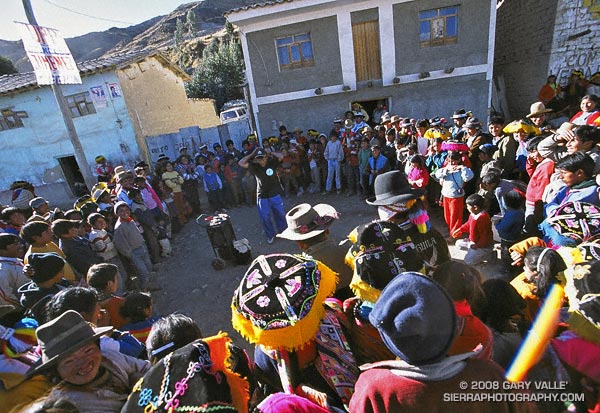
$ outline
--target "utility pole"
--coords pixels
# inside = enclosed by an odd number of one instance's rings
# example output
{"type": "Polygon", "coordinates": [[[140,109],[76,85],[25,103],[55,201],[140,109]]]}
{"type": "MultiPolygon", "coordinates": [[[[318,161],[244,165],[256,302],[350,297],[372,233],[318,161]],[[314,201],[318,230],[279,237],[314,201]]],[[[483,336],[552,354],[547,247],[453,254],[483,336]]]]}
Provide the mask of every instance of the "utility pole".
{"type": "MultiPolygon", "coordinates": [[[[54,83],[51,86],[62,115],[65,126],[70,140],[74,149],[75,158],[89,191],[95,183],[95,180],[92,174],[82,146],[76,131],[70,111],[62,91],[62,85],[54,83]]],[[[29,0],[22,0],[24,8],[29,24],[38,26],[32,7],[29,0]]]]}

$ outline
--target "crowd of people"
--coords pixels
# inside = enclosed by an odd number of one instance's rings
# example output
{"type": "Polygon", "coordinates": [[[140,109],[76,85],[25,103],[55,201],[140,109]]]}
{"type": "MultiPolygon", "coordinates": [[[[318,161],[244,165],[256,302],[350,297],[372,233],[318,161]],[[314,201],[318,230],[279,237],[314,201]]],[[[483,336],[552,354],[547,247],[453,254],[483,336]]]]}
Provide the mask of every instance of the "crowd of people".
{"type": "Polygon", "coordinates": [[[400,411],[527,412],[600,411],[600,263],[600,191],[597,180],[600,169],[600,120],[597,95],[582,95],[579,111],[557,128],[545,119],[553,112],[542,102],[533,103],[526,117],[508,122],[493,115],[486,126],[466,109],[455,109],[449,129],[441,117],[417,120],[388,114],[380,104],[370,118],[358,103],[342,118],[335,118],[328,134],[281,127],[279,135],[260,139],[254,132],[237,149],[232,141],[201,147],[192,157],[184,147],[176,160],[161,156],[153,167],[140,161],[132,171],[112,166],[102,155],[96,158],[98,183],[68,211],[52,208],[27,181],[14,182],[12,205],[1,210],[0,243],[0,401],[14,412],[254,411],[261,412],[396,412],[400,411]],[[218,213],[245,205],[256,205],[268,244],[278,238],[294,242],[277,253],[257,256],[232,292],[232,326],[256,348],[251,359],[225,332],[206,338],[194,320],[180,313],[154,318],[151,292],[159,289],[154,266],[171,254],[171,238],[192,218],[203,212],[218,213]],[[377,208],[378,219],[349,229],[345,244],[330,238],[329,227],[341,218],[333,205],[300,203],[285,213],[284,199],[311,193],[340,195],[344,192],[377,208]],[[482,274],[476,266],[499,259],[493,248],[498,241],[500,264],[512,269],[508,275],[482,274]],[[438,208],[448,229],[434,228],[428,216],[438,208]],[[448,243],[467,251],[463,261],[451,260],[448,243]],[[534,386],[509,385],[505,378],[543,384],[534,386]],[[516,365],[510,363],[524,352],[535,355],[516,365]],[[462,383],[487,383],[485,388],[462,387],[462,383]],[[537,323],[539,313],[551,322],[537,323]],[[542,383],[564,383],[559,389],[542,383]]]}

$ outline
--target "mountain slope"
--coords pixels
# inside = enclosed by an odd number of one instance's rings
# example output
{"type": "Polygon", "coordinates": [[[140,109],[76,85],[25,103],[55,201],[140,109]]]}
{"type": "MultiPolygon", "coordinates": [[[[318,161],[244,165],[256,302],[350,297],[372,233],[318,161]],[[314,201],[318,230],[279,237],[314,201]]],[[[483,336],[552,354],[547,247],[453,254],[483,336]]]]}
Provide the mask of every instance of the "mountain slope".
{"type": "MultiPolygon", "coordinates": [[[[187,13],[192,9],[196,15],[196,39],[209,36],[223,29],[225,22],[223,13],[234,8],[256,3],[258,1],[244,0],[203,0],[182,5],[166,16],[158,16],[136,25],[123,28],[114,27],[102,32],[94,32],[65,40],[77,62],[128,51],[151,49],[169,49],[172,45],[177,18],[185,22],[187,13]]],[[[19,72],[31,71],[32,67],[25,54],[21,41],[12,41],[0,40],[0,55],[6,56],[12,60],[19,72]]]]}

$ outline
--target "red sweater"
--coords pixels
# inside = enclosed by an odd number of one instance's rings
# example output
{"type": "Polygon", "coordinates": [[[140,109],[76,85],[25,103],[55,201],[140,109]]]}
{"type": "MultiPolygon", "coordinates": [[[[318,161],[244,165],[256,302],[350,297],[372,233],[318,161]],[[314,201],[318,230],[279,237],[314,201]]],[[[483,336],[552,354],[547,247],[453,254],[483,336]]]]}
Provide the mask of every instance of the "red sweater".
{"type": "Polygon", "coordinates": [[[362,372],[355,386],[355,392],[350,402],[350,413],[394,413],[398,412],[407,413],[415,412],[440,413],[504,413],[537,412],[536,404],[527,402],[494,401],[474,398],[483,394],[506,393],[529,393],[525,390],[503,390],[504,372],[499,366],[490,360],[474,359],[469,359],[464,369],[453,377],[446,380],[436,381],[419,381],[397,375],[386,368],[374,368],[362,372]],[[474,383],[486,383],[492,390],[462,389],[463,382],[470,386],[474,383]],[[470,401],[457,399],[460,397],[472,397],[470,401]]]}
{"type": "MultiPolygon", "coordinates": [[[[540,162],[530,174],[531,178],[527,186],[526,195],[526,201],[531,204],[535,204],[539,200],[541,200],[545,188],[549,185],[551,176],[554,172],[554,162],[547,158],[540,162]]],[[[529,164],[527,167],[529,173],[529,164]]]]}
{"type": "Polygon", "coordinates": [[[474,243],[477,248],[487,248],[492,246],[493,242],[493,237],[491,220],[486,211],[483,211],[477,215],[470,214],[467,222],[462,225],[457,231],[460,233],[469,233],[469,240],[474,243]]]}

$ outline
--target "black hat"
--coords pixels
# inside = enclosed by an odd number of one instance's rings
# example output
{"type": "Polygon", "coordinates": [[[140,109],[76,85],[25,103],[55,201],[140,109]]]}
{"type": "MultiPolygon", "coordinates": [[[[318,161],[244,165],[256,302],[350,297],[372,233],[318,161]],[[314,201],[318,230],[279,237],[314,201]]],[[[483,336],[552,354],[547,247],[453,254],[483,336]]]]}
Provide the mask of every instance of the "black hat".
{"type": "Polygon", "coordinates": [[[55,253],[33,253],[28,258],[28,262],[34,270],[34,274],[30,278],[37,283],[41,283],[49,280],[56,276],[63,268],[65,264],[64,259],[55,253]]]}
{"type": "Polygon", "coordinates": [[[134,168],[143,167],[141,168],[148,167],[148,164],[144,161],[139,161],[141,162],[137,162],[134,166],[134,168]]]}
{"type": "Polygon", "coordinates": [[[410,200],[418,198],[424,194],[424,189],[415,189],[410,186],[407,179],[401,171],[394,170],[377,176],[374,183],[374,190],[375,196],[368,199],[365,201],[370,205],[389,205],[401,202],[406,202],[410,200]]]}

